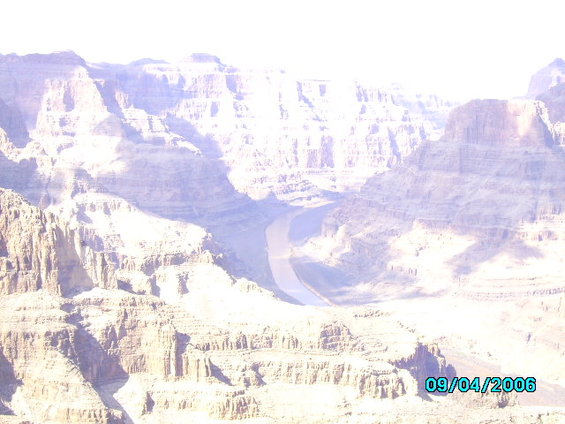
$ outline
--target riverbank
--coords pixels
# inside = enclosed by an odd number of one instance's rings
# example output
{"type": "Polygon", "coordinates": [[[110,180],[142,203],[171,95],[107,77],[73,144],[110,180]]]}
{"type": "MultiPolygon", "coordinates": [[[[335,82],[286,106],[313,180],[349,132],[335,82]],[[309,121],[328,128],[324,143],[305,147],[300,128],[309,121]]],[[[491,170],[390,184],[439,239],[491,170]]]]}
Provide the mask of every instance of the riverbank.
{"type": "Polygon", "coordinates": [[[269,263],[273,277],[278,287],[287,294],[305,305],[318,306],[334,305],[332,301],[318,291],[316,287],[308,281],[309,277],[298,275],[291,260],[292,248],[291,233],[294,240],[303,239],[315,235],[321,226],[321,222],[325,214],[335,205],[326,203],[312,207],[293,210],[281,215],[268,226],[265,231],[269,263]],[[298,219],[305,215],[306,219],[298,219]]]}

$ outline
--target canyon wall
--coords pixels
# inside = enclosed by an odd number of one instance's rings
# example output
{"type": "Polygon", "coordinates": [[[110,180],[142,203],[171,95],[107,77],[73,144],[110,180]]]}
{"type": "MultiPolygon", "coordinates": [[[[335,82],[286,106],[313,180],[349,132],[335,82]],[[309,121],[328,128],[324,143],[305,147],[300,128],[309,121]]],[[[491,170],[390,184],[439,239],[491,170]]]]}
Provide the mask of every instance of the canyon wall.
{"type": "MultiPolygon", "coordinates": [[[[557,138],[540,103],[475,103],[455,113],[461,124],[451,123],[443,140],[423,143],[443,127],[443,117],[450,105],[432,96],[425,99],[352,82],[303,80],[279,71],[262,72],[232,68],[210,55],[194,55],[175,64],[146,59],[127,65],[89,64],[70,51],[48,55],[0,56],[0,251],[0,422],[109,423],[204,422],[322,423],[329,422],[444,422],[446,409],[452,410],[452,422],[464,422],[470,410],[494,422],[559,422],[560,411],[543,415],[488,394],[474,406],[456,397],[428,404],[422,386],[424,377],[449,375],[453,372],[435,341],[404,322],[387,305],[344,308],[313,308],[280,301],[282,295],[261,269],[250,272],[224,241],[231,236],[241,238],[268,222],[274,214],[291,204],[326,198],[363,187],[359,195],[345,202],[324,224],[324,245],[306,244],[305,252],[358,277],[356,291],[338,301],[373,301],[376,293],[397,293],[397,282],[425,291],[446,288],[445,273],[456,275],[462,300],[559,291],[560,265],[547,270],[540,283],[535,270],[557,257],[561,241],[562,164],[557,138]],[[529,276],[491,282],[492,270],[480,266],[502,252],[532,265],[529,276]],[[500,209],[509,198],[519,205],[511,213],[500,209]],[[506,123],[498,135],[492,115],[501,116],[506,123]],[[437,268],[436,248],[449,266],[437,268]],[[384,271],[388,285],[375,286],[384,271]],[[490,236],[487,247],[473,237],[490,236]]],[[[546,298],[527,313],[544,318],[546,332],[533,331],[528,340],[555,353],[562,347],[549,337],[561,329],[559,320],[546,321],[547,311],[561,318],[564,308],[546,298]]],[[[249,255],[257,264],[266,256],[259,239],[250,238],[246,243],[259,245],[249,255]]]]}
{"type": "Polygon", "coordinates": [[[519,100],[475,100],[452,111],[442,140],[422,143],[404,163],[387,173],[372,177],[358,194],[352,195],[326,217],[321,234],[296,251],[296,259],[305,262],[320,261],[348,276],[349,287],[321,290],[329,299],[346,304],[391,301],[386,309],[393,312],[398,319],[426,334],[441,338],[444,347],[474,355],[477,359],[501,364],[507,372],[532,374],[555,381],[563,381],[564,376],[558,365],[565,355],[562,344],[554,343],[552,334],[563,333],[564,264],[561,253],[565,247],[565,156],[559,134],[559,123],[551,122],[546,105],[539,101],[519,100]]]}
{"type": "MultiPolygon", "coordinates": [[[[277,291],[267,264],[262,229],[287,204],[337,196],[343,191],[357,188],[369,177],[400,162],[427,136],[425,117],[414,117],[385,90],[353,82],[301,80],[281,71],[242,70],[222,64],[218,57],[196,54],[174,64],[147,59],[126,65],[89,64],[71,51],[45,55],[0,55],[0,174],[4,186],[18,191],[34,204],[63,218],[74,227],[82,226],[89,233],[85,241],[91,248],[112,251],[126,285],[157,294],[154,281],[159,278],[143,265],[158,242],[162,256],[179,255],[178,230],[192,249],[201,244],[217,244],[216,252],[230,272],[256,280],[265,287],[277,291]],[[159,228],[168,235],[157,242],[157,231],[139,232],[138,228],[159,228]],[[241,241],[256,240],[256,248],[241,241]]],[[[425,109],[433,116],[433,104],[425,109]]]]}
{"type": "MultiPolygon", "coordinates": [[[[231,420],[265,416],[271,413],[263,404],[274,396],[271,390],[295,390],[318,385],[338,396],[351,392],[355,398],[383,399],[418,395],[418,373],[413,370],[435,364],[434,373],[445,374],[445,362],[436,347],[421,344],[415,336],[382,315],[378,329],[368,330],[375,321],[375,315],[352,317],[349,312],[308,309],[280,301],[269,292],[246,280],[236,280],[215,264],[210,253],[210,261],[186,263],[170,258],[171,264],[187,272],[182,292],[176,291],[174,278],[162,281],[159,289],[169,292],[165,301],[151,294],[133,293],[117,286],[125,283],[115,278],[119,273],[111,258],[84,245],[80,238],[81,229],[73,230],[58,218],[31,205],[13,191],[2,189],[0,193],[0,239],[2,243],[2,294],[0,298],[0,399],[3,415],[33,422],[88,422],[97,423],[158,422],[174,412],[179,420],[204,414],[211,419],[231,420]],[[384,332],[395,335],[395,341],[388,340],[386,348],[372,342],[384,332]],[[417,359],[422,351],[427,352],[427,361],[417,359]]],[[[149,266],[166,266],[155,259],[149,266]]],[[[340,415],[347,412],[338,407],[333,413],[340,415]]],[[[298,417],[305,411],[293,411],[298,417]]]]}

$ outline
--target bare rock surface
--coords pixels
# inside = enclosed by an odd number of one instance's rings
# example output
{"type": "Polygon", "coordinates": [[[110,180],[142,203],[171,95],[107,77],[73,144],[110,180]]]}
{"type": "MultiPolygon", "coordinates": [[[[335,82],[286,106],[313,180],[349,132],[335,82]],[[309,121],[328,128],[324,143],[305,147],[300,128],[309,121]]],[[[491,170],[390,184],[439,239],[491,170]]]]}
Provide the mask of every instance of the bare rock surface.
{"type": "Polygon", "coordinates": [[[197,209],[200,199],[194,197],[202,185],[218,191],[217,201],[241,203],[241,198],[227,189],[231,187],[256,199],[272,196],[289,201],[322,195],[324,190],[341,191],[359,187],[368,177],[401,161],[424,139],[442,126],[449,103],[433,97],[418,104],[413,117],[406,107],[415,104],[403,90],[389,91],[357,82],[304,80],[280,71],[258,71],[239,69],[222,64],[218,58],[207,60],[191,57],[177,63],[147,60],[126,65],[88,64],[71,51],[48,55],[0,56],[0,110],[4,111],[2,125],[18,148],[34,141],[56,160],[53,171],[80,167],[115,193],[138,202],[145,201],[148,209],[184,217],[193,217],[186,208],[188,204],[197,209]],[[193,190],[172,194],[166,199],[158,197],[163,183],[171,190],[171,178],[181,181],[193,190]],[[141,174],[154,177],[154,182],[146,181],[143,196],[130,181],[141,174]],[[170,172],[163,173],[165,159],[170,172]],[[229,181],[214,180],[227,177],[229,181]]]}
{"type": "MultiPolygon", "coordinates": [[[[565,122],[565,82],[554,86],[545,92],[540,94],[537,99],[543,102],[546,106],[548,110],[549,116],[552,122],[557,123],[561,123],[565,122]]],[[[560,144],[565,144],[564,140],[560,139],[560,144]]]]}
{"type": "Polygon", "coordinates": [[[397,105],[388,91],[352,82],[303,80],[280,71],[257,72],[225,66],[218,59],[203,61],[190,57],[180,63],[138,63],[119,69],[99,69],[105,79],[116,81],[112,95],[117,98],[126,98],[128,110],[135,108],[159,117],[172,131],[191,139],[204,153],[219,156],[228,167],[230,180],[236,188],[256,199],[264,198],[271,193],[282,199],[292,200],[320,194],[320,190],[341,190],[356,187],[376,171],[383,171],[404,158],[427,135],[422,120],[413,120],[404,107],[397,105]]]}
{"type": "Polygon", "coordinates": [[[67,295],[94,287],[117,288],[110,257],[102,253],[94,251],[85,244],[79,232],[71,229],[50,213],[42,211],[23,200],[21,196],[9,190],[0,189],[0,213],[2,217],[0,224],[0,245],[1,275],[0,294],[24,293],[29,291],[44,290],[52,294],[67,295]]]}
{"type": "MultiPolygon", "coordinates": [[[[393,235],[416,205],[425,204],[420,195],[433,200],[412,237],[435,241],[422,247],[422,264],[400,254],[391,267],[391,284],[400,275],[408,291],[417,276],[439,277],[433,290],[447,287],[442,269],[434,275],[431,251],[447,239],[456,239],[461,252],[485,233],[498,242],[486,252],[489,259],[514,247],[534,276],[542,256],[550,254],[541,241],[551,241],[556,260],[562,235],[559,204],[561,163],[554,131],[547,123],[541,104],[492,105],[479,131],[450,130],[463,140],[435,142],[452,155],[446,170],[430,144],[418,145],[441,127],[446,104],[432,97],[415,99],[356,82],[304,80],[281,72],[259,72],[228,67],[215,56],[200,54],[174,64],[147,59],[127,65],[89,64],[71,51],[48,55],[0,56],[0,266],[0,422],[77,423],[241,422],[252,423],[495,422],[559,422],[563,411],[518,406],[510,399],[489,395],[470,401],[464,397],[428,396],[421,390],[426,376],[447,376],[454,371],[439,348],[444,344],[461,349],[472,337],[446,340],[425,328],[442,329],[430,310],[442,310],[444,303],[361,306],[344,308],[306,307],[284,301],[262,266],[268,262],[259,235],[275,213],[287,210],[286,203],[302,203],[362,186],[368,177],[402,163],[411,171],[430,170],[421,188],[394,194],[381,204],[372,199],[375,179],[365,186],[351,216],[368,218],[351,239],[338,210],[323,228],[323,237],[330,237],[335,228],[351,251],[327,261],[365,277],[357,293],[340,294],[339,301],[375,296],[372,278],[386,256],[361,260],[373,247],[364,240],[365,227],[378,234],[370,207],[386,212],[382,221],[393,235]],[[459,213],[453,233],[443,229],[451,216],[431,189],[434,175],[445,175],[444,197],[456,193],[447,182],[462,182],[462,191],[470,191],[494,162],[500,165],[481,190],[500,196],[510,190],[515,173],[529,181],[524,191],[541,194],[535,207],[528,204],[514,212],[518,218],[533,210],[533,220],[518,228],[494,207],[483,215],[459,213]],[[509,124],[498,135],[490,115],[504,112],[509,124]],[[508,130],[512,135],[500,160],[497,142],[508,130]],[[246,264],[229,247],[249,248],[246,264]],[[525,147],[532,156],[527,166],[520,165],[525,147]],[[517,233],[532,250],[514,242],[517,233]],[[489,212],[499,219],[491,227],[489,212]],[[387,210],[398,198],[407,200],[387,210]]],[[[550,336],[562,330],[562,304],[557,296],[534,297],[553,293],[560,270],[540,281],[517,278],[511,291],[504,278],[488,283],[492,270],[462,255],[453,266],[462,277],[454,307],[471,314],[479,301],[502,323],[513,317],[511,307],[495,309],[489,301],[516,295],[526,312],[513,328],[527,345],[519,354],[531,360],[533,348],[546,355],[532,365],[546,378],[562,379],[558,366],[551,375],[547,368],[562,359],[562,346],[550,336]],[[470,284],[464,277],[477,270],[479,277],[470,284]],[[527,327],[540,318],[547,328],[527,327]]],[[[410,173],[386,184],[398,190],[412,178],[410,173]]],[[[480,356],[493,345],[471,343],[472,353],[480,356]]],[[[326,262],[330,244],[315,253],[326,262]]],[[[508,349],[492,349],[493,356],[508,355],[508,349]]],[[[478,193],[475,200],[481,208],[486,201],[478,193]]],[[[446,244],[443,253],[447,258],[454,246],[446,244]]],[[[481,328],[468,325],[471,336],[481,328]]],[[[394,297],[392,284],[383,291],[394,297]]],[[[489,339],[499,335],[494,324],[489,339]]],[[[460,117],[470,129],[473,121],[460,117]]]]}
{"type": "MultiPolygon", "coordinates": [[[[373,420],[395,423],[419,416],[422,422],[436,422],[442,414],[441,402],[427,405],[420,396],[424,375],[448,376],[447,364],[437,345],[421,339],[409,328],[403,327],[389,313],[366,307],[347,309],[307,308],[283,302],[248,280],[235,280],[212,261],[186,264],[186,292],[171,294],[166,301],[150,294],[135,294],[112,287],[95,287],[65,296],[47,287],[33,287],[0,296],[0,401],[3,409],[0,422],[99,423],[150,423],[174,420],[197,422],[299,422],[322,423],[331,421],[363,423],[373,420]],[[408,415],[399,415],[398,407],[408,415]]],[[[54,217],[30,205],[13,192],[2,190],[0,199],[10,210],[2,209],[2,236],[12,252],[9,229],[20,222],[53,221],[54,217]],[[13,211],[21,211],[17,219],[13,211]]],[[[525,423],[534,411],[512,408],[501,416],[495,399],[480,403],[479,414],[501,417],[513,416],[525,423]]],[[[36,241],[37,246],[50,241],[50,233],[32,233],[20,239],[36,241]]],[[[455,399],[444,401],[455,410],[453,417],[463,416],[464,404],[455,399]]],[[[73,241],[72,232],[62,232],[58,243],[73,241]]],[[[52,267],[61,266],[54,247],[52,267]]],[[[550,414],[540,422],[550,423],[558,415],[550,414]]],[[[85,269],[89,257],[80,257],[80,262],[85,269]]],[[[53,284],[65,284],[57,279],[53,284]]]]}
{"type": "Polygon", "coordinates": [[[565,82],[565,60],[558,58],[545,67],[541,69],[532,76],[527,94],[527,98],[534,99],[554,86],[555,86],[565,82]]]}
{"type": "MultiPolygon", "coordinates": [[[[335,396],[349,395],[356,399],[370,398],[385,399],[417,395],[419,373],[415,371],[434,362],[437,375],[445,375],[445,362],[437,348],[420,343],[416,336],[385,316],[377,316],[382,325],[376,329],[362,322],[375,319],[375,315],[366,313],[355,316],[346,311],[308,309],[282,302],[250,281],[236,281],[212,261],[184,264],[187,274],[185,292],[166,297],[167,303],[151,294],[133,294],[106,284],[74,285],[82,291],[66,292],[69,280],[58,273],[66,268],[83,269],[82,281],[89,281],[91,254],[77,255],[76,264],[69,265],[65,261],[70,251],[79,250],[80,244],[72,231],[50,214],[33,207],[14,192],[3,190],[0,194],[2,225],[0,233],[6,245],[5,256],[9,260],[33,264],[33,268],[14,267],[10,278],[3,277],[1,281],[19,281],[36,269],[40,284],[20,284],[0,296],[0,369],[2,373],[1,400],[7,413],[34,422],[144,422],[148,417],[155,422],[173,411],[181,418],[204,413],[209,419],[228,420],[261,417],[268,413],[261,405],[271,394],[269,387],[328,386],[335,396]],[[382,337],[395,337],[385,347],[372,341],[382,337]],[[39,258],[25,256],[31,246],[39,258]],[[45,266],[55,273],[44,276],[45,266]],[[44,229],[52,226],[57,236],[44,229]],[[43,251],[49,251],[51,256],[41,256],[43,251]],[[427,360],[419,358],[423,351],[427,360]],[[243,313],[253,307],[255,312],[243,313]]],[[[105,275],[113,275],[109,261],[105,275]]],[[[175,284],[170,279],[162,284],[175,284]]]]}
{"type": "Polygon", "coordinates": [[[561,277],[565,271],[561,253],[565,247],[565,156],[543,103],[523,100],[507,101],[484,100],[471,102],[454,110],[441,140],[422,144],[406,162],[388,173],[372,177],[358,195],[352,196],[326,217],[321,234],[294,251],[301,261],[320,261],[350,276],[352,287],[318,287],[323,294],[338,303],[358,303],[375,302],[404,322],[431,336],[443,340],[444,346],[502,366],[502,373],[529,374],[564,385],[563,363],[565,351],[554,335],[563,333],[563,303],[565,288],[561,277]]]}
{"type": "MultiPolygon", "coordinates": [[[[74,227],[81,225],[88,229],[90,246],[111,251],[131,249],[131,231],[120,228],[129,209],[140,227],[149,226],[161,217],[163,226],[175,227],[165,221],[182,221],[193,224],[194,233],[186,236],[191,247],[209,237],[194,226],[204,228],[221,247],[229,272],[259,281],[265,287],[275,290],[264,246],[262,227],[289,202],[305,202],[359,187],[369,176],[403,160],[427,135],[424,117],[415,118],[385,90],[355,82],[302,80],[280,71],[241,70],[222,64],[218,58],[199,54],[175,63],[145,59],[127,65],[89,64],[71,51],[45,55],[0,55],[0,173],[5,187],[15,189],[36,205],[63,217],[74,227]],[[108,227],[119,228],[110,234],[108,227]]],[[[127,258],[121,252],[115,260],[130,275],[123,278],[129,285],[135,262],[142,268],[145,258],[127,258]]],[[[170,258],[178,253],[178,246],[160,254],[170,258]]],[[[148,286],[159,277],[146,272],[148,286]]],[[[137,237],[137,246],[144,243],[137,237]]]]}
{"type": "MultiPolygon", "coordinates": [[[[539,90],[536,99],[543,102],[547,108],[548,112],[549,118],[553,124],[554,136],[556,143],[562,146],[565,145],[565,67],[562,60],[557,60],[550,66],[553,70],[554,76],[550,83],[540,84],[539,90]]],[[[534,82],[535,78],[534,76],[531,81],[534,82]]],[[[539,72],[544,73],[543,69],[539,72]]]]}

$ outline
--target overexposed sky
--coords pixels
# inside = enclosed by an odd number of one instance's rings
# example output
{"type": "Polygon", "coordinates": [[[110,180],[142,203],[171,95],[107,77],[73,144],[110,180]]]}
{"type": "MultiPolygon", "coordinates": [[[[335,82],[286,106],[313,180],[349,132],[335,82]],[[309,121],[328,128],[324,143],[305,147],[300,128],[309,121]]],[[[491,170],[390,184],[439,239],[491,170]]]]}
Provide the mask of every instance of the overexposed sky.
{"type": "Polygon", "coordinates": [[[169,60],[182,57],[194,52],[217,54],[224,63],[240,67],[281,68],[308,78],[354,77],[381,83],[397,81],[409,87],[450,97],[511,97],[525,94],[531,74],[557,57],[565,57],[564,24],[565,0],[514,1],[500,0],[350,0],[346,1],[292,0],[279,1],[263,0],[159,0],[155,1],[105,0],[21,0],[1,2],[0,10],[0,54],[43,52],[72,49],[87,61],[125,63],[144,57],[169,60]]]}

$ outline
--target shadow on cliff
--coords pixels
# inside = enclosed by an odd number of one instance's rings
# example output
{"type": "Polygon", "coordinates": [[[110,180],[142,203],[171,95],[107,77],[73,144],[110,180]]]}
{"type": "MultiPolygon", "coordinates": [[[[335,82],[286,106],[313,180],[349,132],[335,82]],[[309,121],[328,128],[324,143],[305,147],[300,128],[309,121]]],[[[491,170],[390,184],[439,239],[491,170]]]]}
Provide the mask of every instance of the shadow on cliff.
{"type": "Polygon", "coordinates": [[[30,141],[30,137],[26,127],[25,122],[20,111],[16,108],[8,105],[0,97],[0,128],[4,129],[8,137],[15,146],[19,148],[25,146],[30,141]]]}
{"type": "MultiPolygon", "coordinates": [[[[348,208],[338,212],[354,214],[360,223],[367,219],[360,211],[372,213],[369,218],[375,229],[372,233],[352,241],[352,252],[341,254],[337,259],[362,275],[369,268],[375,269],[370,279],[384,289],[373,297],[371,291],[362,291],[363,280],[354,277],[350,283],[360,286],[353,293],[367,293],[367,302],[391,298],[421,297],[422,293],[412,285],[418,280],[418,268],[402,268],[394,263],[399,254],[394,242],[412,231],[416,223],[434,234],[444,232],[476,241],[443,264],[451,269],[452,281],[461,281],[478,270],[481,265],[502,254],[519,263],[528,259],[542,257],[541,250],[526,243],[521,233],[528,224],[533,224],[540,216],[563,213],[565,209],[565,154],[559,146],[550,144],[544,133],[536,145],[534,136],[539,129],[534,127],[528,134],[528,138],[514,146],[509,142],[484,146],[477,143],[456,143],[445,139],[437,142],[425,142],[417,148],[405,162],[382,174],[372,177],[358,194],[348,200],[348,208]]],[[[545,228],[536,235],[536,241],[551,240],[559,236],[545,228]]],[[[340,218],[340,225],[355,217],[348,216],[340,218]]],[[[364,303],[360,294],[354,303],[364,303]]],[[[418,257],[419,252],[414,244],[414,255],[418,257]]],[[[328,230],[335,233],[338,227],[328,230]]],[[[434,295],[445,293],[442,289],[434,295]]]]}
{"type": "MultiPolygon", "coordinates": [[[[171,80],[165,70],[160,76],[144,69],[145,64],[158,64],[164,62],[145,59],[128,65],[106,65],[89,69],[92,76],[98,79],[97,86],[109,111],[120,119],[125,137],[119,147],[123,169],[118,173],[101,175],[99,180],[105,188],[145,211],[164,218],[189,222],[203,227],[212,234],[214,241],[221,246],[223,256],[217,260],[235,277],[244,277],[255,281],[287,301],[298,303],[279,289],[275,284],[268,262],[264,229],[274,217],[288,209],[288,205],[280,201],[272,194],[264,199],[257,201],[236,190],[228,178],[230,170],[221,159],[223,155],[219,142],[210,136],[201,134],[189,120],[176,117],[171,111],[183,106],[183,102],[195,98],[197,88],[188,86],[184,76],[180,73],[171,80]],[[160,119],[173,134],[197,147],[198,153],[176,145],[166,145],[158,140],[144,140],[140,133],[127,123],[117,97],[118,93],[124,93],[128,104],[160,119]]],[[[226,81],[229,89],[234,93],[234,88],[226,81]]]]}
{"type": "MultiPolygon", "coordinates": [[[[233,275],[252,279],[289,301],[294,301],[276,288],[268,265],[266,253],[258,247],[252,254],[234,244],[234,234],[250,235],[249,228],[266,225],[275,211],[284,209],[286,205],[272,197],[260,202],[254,201],[244,194],[236,191],[227,178],[229,170],[220,159],[216,142],[199,134],[188,122],[171,118],[166,120],[180,137],[196,144],[202,150],[202,156],[181,147],[165,145],[165,139],[143,139],[142,134],[129,123],[116,96],[119,90],[126,94],[126,102],[155,116],[178,105],[182,99],[191,97],[191,93],[183,90],[184,80],[182,75],[176,85],[171,85],[165,76],[156,76],[144,71],[143,66],[148,61],[141,61],[128,68],[120,65],[88,66],[77,56],[71,53],[68,68],[61,69],[61,74],[49,77],[65,80],[75,66],[83,66],[88,70],[111,116],[94,128],[93,134],[103,134],[121,127],[124,138],[118,147],[124,168],[121,172],[101,174],[96,182],[101,182],[100,191],[105,189],[127,200],[145,211],[167,219],[188,221],[206,228],[220,244],[225,245],[228,252],[223,259],[224,264],[233,275]],[[148,184],[140,184],[144,179],[148,184]]],[[[46,182],[38,175],[33,187],[27,186],[36,168],[34,163],[16,165],[0,154],[0,185],[17,190],[35,204],[40,204],[47,193],[45,188],[38,187],[46,182]]],[[[30,140],[25,121],[32,125],[36,117],[32,113],[39,110],[43,97],[39,96],[25,116],[0,99],[0,125],[4,126],[16,147],[21,147],[30,140]]],[[[264,236],[258,230],[251,235],[264,245],[264,236]]],[[[37,76],[38,81],[47,77],[40,72],[37,76]]],[[[65,189],[59,186],[50,188],[56,191],[65,189]]],[[[20,58],[25,62],[35,58],[20,58]]],[[[50,61],[50,56],[40,57],[50,61]]]]}
{"type": "Polygon", "coordinates": [[[229,386],[233,386],[233,384],[231,381],[223,372],[219,367],[213,364],[212,363],[210,367],[212,376],[216,378],[219,381],[229,386]]]}
{"type": "Polygon", "coordinates": [[[6,358],[0,349],[0,415],[15,415],[12,410],[3,404],[3,402],[10,402],[17,389],[17,387],[23,385],[22,381],[16,378],[12,364],[6,358]]]}
{"type": "Polygon", "coordinates": [[[22,194],[26,192],[30,181],[32,179],[33,175],[37,168],[37,164],[35,159],[24,159],[17,162],[13,161],[6,157],[2,151],[0,151],[0,187],[14,190],[22,194]]]}
{"type": "Polygon", "coordinates": [[[273,217],[289,207],[272,196],[257,202],[247,195],[236,190],[228,179],[229,169],[220,158],[218,143],[213,138],[201,135],[189,122],[168,116],[167,122],[182,139],[190,142],[200,149],[201,154],[177,145],[156,145],[151,143],[137,142],[124,138],[117,147],[121,170],[99,174],[95,181],[106,191],[124,199],[142,210],[158,217],[192,223],[203,227],[212,235],[215,242],[222,247],[218,263],[226,268],[236,278],[245,277],[276,293],[281,299],[297,303],[275,285],[268,263],[264,230],[273,217]]]}
{"type": "Polygon", "coordinates": [[[113,356],[108,354],[108,350],[103,347],[98,340],[87,331],[85,329],[81,323],[83,319],[79,313],[73,311],[74,307],[70,304],[65,304],[62,309],[69,314],[67,320],[70,324],[74,325],[76,329],[75,340],[76,358],[75,360],[84,378],[92,384],[95,388],[102,401],[108,408],[119,411],[123,417],[123,421],[111,418],[109,423],[114,424],[133,424],[133,421],[119,402],[114,398],[114,394],[127,383],[129,376],[120,363],[119,354],[113,356]]]}
{"type": "MultiPolygon", "coordinates": [[[[426,379],[432,377],[436,378],[440,377],[444,377],[450,380],[457,375],[455,368],[450,364],[445,364],[445,357],[438,351],[436,355],[424,344],[418,343],[416,350],[413,356],[396,361],[392,363],[396,367],[407,370],[417,383],[417,389],[418,395],[425,400],[431,401],[430,394],[426,389],[426,379]]],[[[434,395],[444,396],[448,395],[447,391],[443,392],[434,391],[434,395]]]]}

